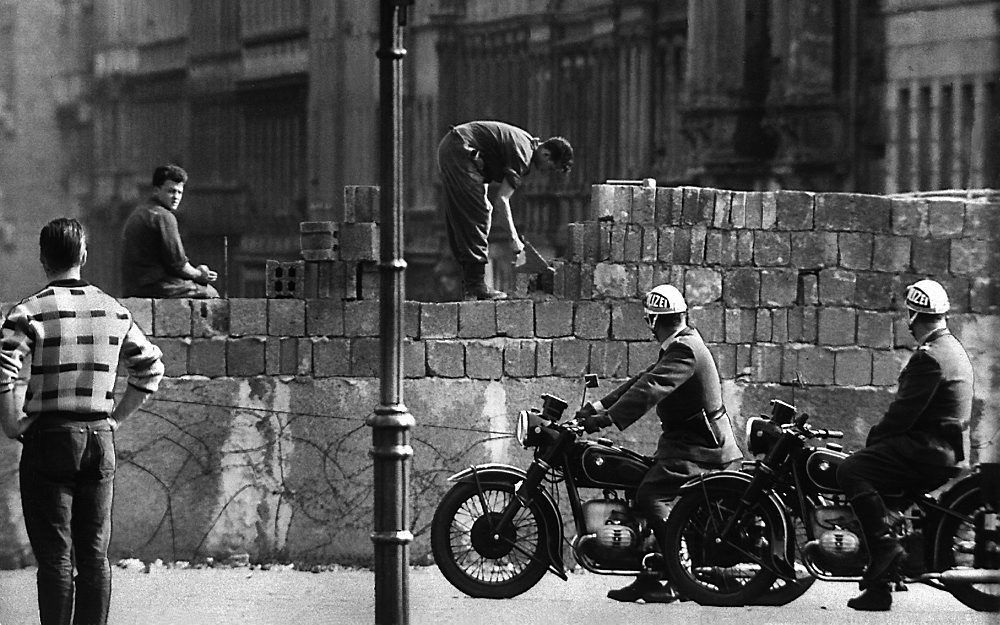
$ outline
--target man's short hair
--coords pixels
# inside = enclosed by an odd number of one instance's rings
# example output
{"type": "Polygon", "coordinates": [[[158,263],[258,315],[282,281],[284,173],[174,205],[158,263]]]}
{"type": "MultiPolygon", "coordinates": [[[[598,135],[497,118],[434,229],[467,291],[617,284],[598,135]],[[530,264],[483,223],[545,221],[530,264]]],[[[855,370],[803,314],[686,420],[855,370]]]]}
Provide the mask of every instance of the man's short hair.
{"type": "Polygon", "coordinates": [[[169,180],[178,183],[186,183],[188,178],[186,171],[179,166],[172,164],[168,164],[157,167],[154,171],[152,178],[152,187],[159,187],[169,180]]]}
{"type": "Polygon", "coordinates": [[[66,270],[81,263],[86,240],[86,236],[83,226],[74,218],[58,218],[49,222],[40,232],[39,241],[41,259],[47,270],[57,272],[66,270]]]}
{"type": "Polygon", "coordinates": [[[570,143],[564,138],[560,136],[554,136],[544,141],[540,146],[548,149],[553,161],[562,171],[567,173],[571,170],[573,163],[573,149],[570,143]]]}

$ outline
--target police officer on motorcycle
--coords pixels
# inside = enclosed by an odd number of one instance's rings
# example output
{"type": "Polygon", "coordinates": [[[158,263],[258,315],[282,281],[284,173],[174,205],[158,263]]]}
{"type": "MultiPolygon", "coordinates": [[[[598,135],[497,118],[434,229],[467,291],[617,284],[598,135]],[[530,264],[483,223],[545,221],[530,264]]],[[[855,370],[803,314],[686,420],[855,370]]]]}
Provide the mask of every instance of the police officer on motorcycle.
{"type": "Polygon", "coordinates": [[[847,603],[855,610],[881,611],[890,610],[892,600],[889,585],[905,552],[886,521],[886,508],[881,495],[903,492],[930,492],[959,473],[955,465],[965,458],[962,431],[970,419],[973,396],[973,369],[966,351],[948,329],[945,316],[951,307],[946,291],[937,281],[923,279],[907,287],[905,299],[909,329],[919,345],[899,375],[897,394],[882,419],[871,428],[864,448],[845,459],[838,469],[838,481],[850,500],[869,548],[870,561],[861,586],[864,592],[847,603]]]}
{"type": "MultiPolygon", "coordinates": [[[[661,422],[662,431],[655,454],[656,463],[645,475],[637,490],[637,506],[646,517],[662,549],[665,536],[665,521],[669,511],[668,503],[685,481],[704,472],[721,469],[742,458],[723,402],[721,385],[715,361],[699,333],[687,325],[687,304],[678,289],[667,283],[656,287],[645,295],[643,303],[647,324],[661,346],[657,360],[642,373],[631,378],[599,401],[586,404],[575,416],[590,433],[613,424],[623,431],[655,406],[661,422]]],[[[609,591],[607,597],[619,601],[638,601],[668,603],[679,598],[668,585],[660,584],[660,572],[650,572],[639,576],[633,583],[623,588],[609,591]]]]}

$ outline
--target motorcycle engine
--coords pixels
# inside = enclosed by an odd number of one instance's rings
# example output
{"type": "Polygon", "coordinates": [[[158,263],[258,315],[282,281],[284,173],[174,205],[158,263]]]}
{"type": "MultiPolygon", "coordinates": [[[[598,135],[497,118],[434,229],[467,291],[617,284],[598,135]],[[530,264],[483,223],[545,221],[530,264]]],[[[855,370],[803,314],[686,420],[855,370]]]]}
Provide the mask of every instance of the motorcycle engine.
{"type": "Polygon", "coordinates": [[[637,527],[634,519],[625,513],[615,510],[602,527],[598,528],[596,534],[598,542],[602,547],[614,549],[628,549],[637,545],[639,541],[637,527]]]}
{"type": "Polygon", "coordinates": [[[813,531],[817,538],[806,545],[805,549],[813,560],[834,574],[858,574],[865,564],[865,555],[862,549],[860,536],[854,530],[857,523],[854,513],[846,504],[815,508],[813,519],[813,531]]]}

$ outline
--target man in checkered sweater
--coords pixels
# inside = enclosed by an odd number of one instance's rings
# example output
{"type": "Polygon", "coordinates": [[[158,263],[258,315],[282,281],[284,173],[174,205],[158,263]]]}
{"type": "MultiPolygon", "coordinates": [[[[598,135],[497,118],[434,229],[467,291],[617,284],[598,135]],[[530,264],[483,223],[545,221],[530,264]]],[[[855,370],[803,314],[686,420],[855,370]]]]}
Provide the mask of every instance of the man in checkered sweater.
{"type": "Polygon", "coordinates": [[[86,259],[86,238],[81,224],[73,219],[60,218],[48,223],[40,233],[41,261],[50,284],[13,308],[0,328],[0,425],[7,436],[24,442],[19,469],[21,496],[26,529],[38,565],[37,584],[41,625],[79,623],[103,625],[107,621],[111,587],[111,570],[107,555],[110,538],[114,472],[116,467],[114,432],[120,422],[136,411],[158,386],[164,373],[160,351],[136,326],[129,311],[108,294],[80,279],[80,270],[86,259]],[[16,400],[15,383],[26,359],[31,359],[23,406],[16,400]],[[128,378],[124,393],[116,405],[114,391],[119,360],[123,360],[128,378]],[[74,564],[78,574],[74,583],[74,564]]]}

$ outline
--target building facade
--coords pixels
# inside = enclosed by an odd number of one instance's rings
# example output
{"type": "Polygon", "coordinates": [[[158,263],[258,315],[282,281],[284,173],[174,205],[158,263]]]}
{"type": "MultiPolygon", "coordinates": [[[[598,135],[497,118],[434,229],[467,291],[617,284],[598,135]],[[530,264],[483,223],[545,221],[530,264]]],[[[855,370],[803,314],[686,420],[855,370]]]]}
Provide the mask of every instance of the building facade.
{"type": "MultiPolygon", "coordinates": [[[[473,119],[503,119],[541,136],[564,135],[576,147],[576,166],[570,176],[530,180],[513,204],[518,227],[548,255],[564,252],[566,224],[584,217],[592,184],[611,179],[655,178],[660,185],[688,184],[739,189],[788,188],[886,193],[1000,186],[997,84],[1000,62],[997,2],[990,0],[836,0],[821,3],[798,0],[418,0],[409,8],[404,69],[404,177],[409,293],[413,298],[435,298],[431,271],[446,248],[437,198],[436,146],[449,125],[473,119]]],[[[80,211],[93,235],[89,277],[114,292],[118,285],[117,231],[128,212],[147,192],[154,166],[176,161],[192,174],[179,217],[190,257],[220,270],[222,291],[232,296],[261,295],[265,260],[294,258],[300,220],[339,219],[344,185],[378,184],[377,2],[321,0],[0,0],[0,51],[0,102],[0,168],[4,214],[41,219],[38,203],[80,211]],[[31,93],[51,74],[59,75],[45,103],[31,93]],[[38,145],[54,147],[40,162],[20,170],[38,145]],[[31,34],[47,23],[64,35],[58,38],[31,34]]],[[[30,262],[18,253],[3,288],[10,294],[30,262]]]]}

